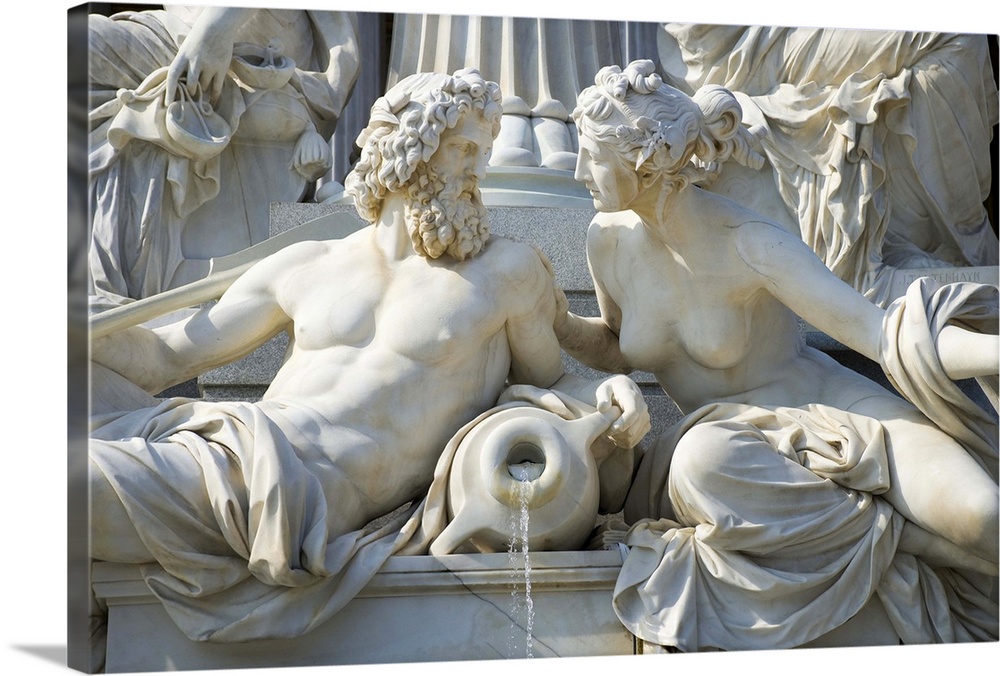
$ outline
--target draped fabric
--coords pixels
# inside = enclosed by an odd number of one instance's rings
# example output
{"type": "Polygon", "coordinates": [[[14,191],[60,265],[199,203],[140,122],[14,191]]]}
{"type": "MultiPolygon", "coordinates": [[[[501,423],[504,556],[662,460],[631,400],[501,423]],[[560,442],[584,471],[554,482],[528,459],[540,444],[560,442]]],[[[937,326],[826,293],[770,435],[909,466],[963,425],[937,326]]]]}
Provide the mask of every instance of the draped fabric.
{"type": "MultiPolygon", "coordinates": [[[[767,408],[725,403],[707,405],[678,422],[644,459],[629,499],[631,512],[648,517],[635,523],[625,540],[630,549],[614,593],[614,607],[625,626],[641,639],[686,650],[788,648],[802,645],[844,624],[877,595],[901,640],[907,643],[997,640],[996,578],[932,567],[896,548],[905,519],[879,496],[889,487],[884,427],[873,418],[820,405],[797,408],[767,408]]],[[[895,382],[913,384],[901,388],[927,416],[966,447],[996,478],[997,424],[942,374],[934,352],[934,336],[948,321],[996,321],[996,290],[975,285],[938,286],[930,280],[920,280],[887,313],[882,347],[884,366],[895,382]]]]}
{"type": "Polygon", "coordinates": [[[989,144],[998,118],[997,94],[985,35],[768,27],[737,27],[667,24],[658,41],[661,63],[669,78],[692,90],[706,84],[721,84],[737,93],[747,121],[768,128],[762,146],[772,167],[781,199],[798,222],[802,237],[836,274],[884,306],[894,269],[998,264],[998,242],[983,205],[991,185],[989,144]],[[869,269],[876,275],[866,282],[869,269]]]}
{"type": "Polygon", "coordinates": [[[184,633],[193,640],[233,641],[297,636],[310,630],[346,604],[370,579],[394,549],[400,524],[388,525],[370,534],[360,530],[329,538],[329,523],[338,505],[329,504],[320,483],[321,471],[301,458],[316,456],[298,452],[310,442],[306,434],[278,426],[253,404],[170,399],[152,408],[131,412],[91,432],[90,455],[92,465],[108,479],[156,563],[141,568],[148,585],[184,633]]]}
{"type": "Polygon", "coordinates": [[[308,181],[291,167],[296,145],[309,129],[329,140],[358,72],[358,45],[349,13],[259,9],[239,30],[237,42],[262,46],[277,38],[297,65],[290,83],[274,90],[226,78],[220,100],[214,102],[207,116],[228,130],[214,149],[187,154],[171,143],[164,127],[163,79],[197,15],[198,8],[172,7],[167,10],[119,13],[111,17],[89,16],[91,210],[93,223],[90,265],[96,303],[110,307],[155,294],[205,275],[210,257],[227,255],[267,238],[270,201],[299,201],[308,181]],[[203,262],[185,270],[185,260],[203,262]]]}
{"type": "MultiPolygon", "coordinates": [[[[998,306],[1000,302],[1000,289],[994,286],[963,283],[941,285],[927,277],[915,281],[904,295],[889,307],[883,325],[880,360],[891,385],[944,431],[961,443],[994,479],[998,480],[997,424],[995,418],[975,403],[952,381],[945,376],[934,346],[935,337],[949,322],[986,333],[996,334],[998,330],[998,306]]],[[[997,388],[997,375],[977,379],[994,410],[998,409],[997,388]]]]}
{"type": "MultiPolygon", "coordinates": [[[[557,392],[516,385],[501,396],[501,403],[464,425],[442,451],[426,495],[418,504],[374,531],[363,529],[331,536],[331,524],[338,523],[336,496],[327,496],[321,484],[326,462],[306,459],[322,457],[321,449],[312,447],[314,436],[282,419],[268,418],[256,404],[170,399],[146,409],[99,418],[89,440],[92,471],[100,471],[110,483],[156,563],[141,566],[144,579],[177,625],[191,640],[223,642],[296,637],[315,628],[353,600],[392,554],[424,554],[448,523],[447,488],[452,459],[465,436],[489,416],[512,407],[538,406],[570,420],[593,410],[557,392]]],[[[318,417],[316,425],[329,424],[318,417]]]]}

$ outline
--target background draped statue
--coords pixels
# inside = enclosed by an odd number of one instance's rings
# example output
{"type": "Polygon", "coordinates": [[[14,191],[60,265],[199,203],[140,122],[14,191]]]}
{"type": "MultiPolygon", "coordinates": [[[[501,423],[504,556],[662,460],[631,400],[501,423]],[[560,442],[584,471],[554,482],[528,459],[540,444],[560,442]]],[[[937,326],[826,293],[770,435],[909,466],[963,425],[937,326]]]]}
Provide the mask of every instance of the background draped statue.
{"type": "Polygon", "coordinates": [[[366,524],[421,496],[430,484],[439,456],[459,429],[494,405],[507,382],[559,391],[611,415],[605,430],[619,446],[608,445],[598,462],[618,468],[621,504],[632,467],[632,449],[649,429],[649,417],[637,385],[623,375],[591,382],[564,372],[553,327],[556,310],[553,278],[547,264],[531,246],[491,236],[478,189],[500,120],[500,88],[471,69],[448,75],[422,73],[403,80],[373,105],[370,125],[360,134],[361,159],[346,181],[368,226],[341,240],[296,243],[257,263],[228,289],[218,302],[181,321],[158,328],[133,327],[93,341],[95,427],[90,444],[92,551],[94,559],[145,564],[145,579],[184,632],[192,639],[226,641],[299,635],[315,627],[350,600],[405,541],[388,527],[368,534],[366,524]],[[246,354],[282,330],[290,334],[288,353],[261,401],[253,404],[182,399],[150,400],[149,394],[246,354]],[[137,403],[130,412],[104,403],[129,396],[137,403]]]}
{"type": "Polygon", "coordinates": [[[90,159],[93,230],[90,261],[95,307],[117,305],[144,298],[205,276],[210,258],[233,253],[269,237],[269,202],[302,200],[310,184],[330,167],[329,138],[353,86],[360,63],[353,15],[345,12],[171,6],[163,10],[90,16],[90,159]]]}
{"type": "Polygon", "coordinates": [[[658,54],[664,74],[689,94],[706,84],[723,85],[739,96],[747,121],[768,128],[761,140],[779,197],[773,217],[796,224],[801,236],[836,274],[883,306],[892,300],[893,277],[897,269],[997,265],[1000,245],[984,205],[991,188],[990,144],[998,118],[997,91],[986,34],[969,34],[754,26],[746,27],[667,23],[660,35],[658,54]]]}
{"type": "Polygon", "coordinates": [[[611,372],[650,371],[686,416],[643,456],[626,505],[628,555],[614,597],[616,612],[628,628],[643,640],[689,650],[797,647],[837,628],[872,603],[904,643],[997,639],[997,421],[964,395],[951,379],[989,375],[995,407],[999,352],[996,287],[965,284],[940,287],[923,279],[886,311],[873,304],[832,273],[799,238],[745,207],[693,185],[728,159],[759,165],[736,98],[721,86],[706,86],[691,97],[661,82],[650,61],[635,61],[625,69],[606,67],[580,96],[574,115],[581,137],[576,177],[587,186],[600,213],[591,225],[586,244],[601,316],[589,319],[562,312],[555,327],[563,348],[585,363],[611,372]],[[908,402],[803,343],[796,315],[882,366],[908,402]]]}

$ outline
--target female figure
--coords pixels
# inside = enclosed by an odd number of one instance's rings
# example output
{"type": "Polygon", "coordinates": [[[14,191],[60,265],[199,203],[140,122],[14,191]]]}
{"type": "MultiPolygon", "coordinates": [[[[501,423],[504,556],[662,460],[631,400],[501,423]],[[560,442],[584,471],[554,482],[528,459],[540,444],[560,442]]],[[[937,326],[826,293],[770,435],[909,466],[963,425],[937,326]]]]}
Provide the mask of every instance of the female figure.
{"type": "Polygon", "coordinates": [[[784,648],[804,644],[844,624],[876,595],[903,642],[996,639],[997,605],[989,599],[998,564],[997,434],[994,419],[965,397],[950,379],[997,375],[1000,349],[995,323],[986,334],[959,327],[996,309],[996,288],[965,285],[933,289],[925,279],[885,312],[831,273],[799,238],[733,202],[694,186],[730,157],[747,164],[759,161],[733,95],[719,86],[702,89],[692,98],[662,83],[649,61],[635,61],[625,69],[606,67],[580,96],[574,116],[581,137],[576,177],[588,187],[599,212],[588,233],[588,258],[602,317],[585,319],[566,312],[555,327],[564,350],[592,366],[614,372],[650,371],[685,415],[640,462],[626,508],[631,549],[614,597],[619,617],[640,639],[684,649],[784,648]],[[915,406],[803,343],[795,315],[882,366],[894,384],[915,406]]]}
{"type": "Polygon", "coordinates": [[[164,9],[89,16],[90,202],[93,234],[89,257],[92,280],[91,306],[95,309],[115,307],[186,284],[208,275],[210,259],[239,251],[269,237],[269,203],[302,201],[313,182],[330,168],[329,140],[359,74],[359,52],[355,15],[346,12],[167,5],[164,9]]]}

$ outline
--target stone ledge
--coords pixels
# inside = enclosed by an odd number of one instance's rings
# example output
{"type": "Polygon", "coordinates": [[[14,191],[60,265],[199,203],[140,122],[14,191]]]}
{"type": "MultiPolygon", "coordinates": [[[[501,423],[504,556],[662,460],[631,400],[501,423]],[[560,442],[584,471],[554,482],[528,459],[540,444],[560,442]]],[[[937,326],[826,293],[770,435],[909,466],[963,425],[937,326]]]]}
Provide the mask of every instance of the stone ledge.
{"type": "MultiPolygon", "coordinates": [[[[512,603],[513,573],[507,554],[459,554],[440,557],[393,557],[353,601],[317,630],[296,639],[265,640],[236,644],[191,642],[177,628],[145,584],[136,565],[94,563],[93,574],[95,594],[108,605],[107,673],[140,672],[174,669],[212,669],[260,666],[297,666],[524,658],[527,634],[512,603]]],[[[619,551],[591,551],[583,552],[538,552],[530,555],[534,618],[532,635],[533,657],[624,655],[636,653],[636,640],[619,622],[611,606],[611,596],[622,561],[619,551]]]]}
{"type": "MultiPolygon", "coordinates": [[[[507,554],[456,554],[441,557],[407,556],[391,557],[371,582],[343,610],[313,632],[294,639],[261,640],[234,644],[195,642],[185,638],[147,587],[136,565],[93,563],[94,594],[108,606],[107,673],[200,669],[364,664],[525,658],[527,634],[522,611],[513,606],[514,571],[507,554]]],[[[576,657],[642,654],[669,651],[636,638],[621,625],[610,602],[623,560],[621,551],[532,552],[533,657],[576,657]]],[[[803,647],[899,645],[882,605],[874,600],[845,625],[803,647]]]]}

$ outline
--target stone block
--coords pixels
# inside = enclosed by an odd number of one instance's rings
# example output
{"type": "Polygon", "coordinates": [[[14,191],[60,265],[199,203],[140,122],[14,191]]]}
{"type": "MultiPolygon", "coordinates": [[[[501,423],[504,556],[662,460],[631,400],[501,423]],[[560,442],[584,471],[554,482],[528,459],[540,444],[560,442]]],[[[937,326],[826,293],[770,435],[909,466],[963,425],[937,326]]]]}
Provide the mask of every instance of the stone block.
{"type": "Polygon", "coordinates": [[[624,655],[635,654],[635,638],[621,625],[610,604],[623,556],[617,551],[529,552],[533,614],[530,629],[524,599],[523,564],[505,554],[457,554],[439,557],[413,556],[393,557],[355,599],[315,631],[297,638],[232,644],[193,642],[179,631],[156,598],[150,593],[136,565],[95,563],[93,571],[95,594],[108,605],[107,673],[200,669],[366,664],[518,658],[537,657],[624,655]]]}

